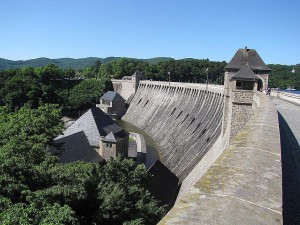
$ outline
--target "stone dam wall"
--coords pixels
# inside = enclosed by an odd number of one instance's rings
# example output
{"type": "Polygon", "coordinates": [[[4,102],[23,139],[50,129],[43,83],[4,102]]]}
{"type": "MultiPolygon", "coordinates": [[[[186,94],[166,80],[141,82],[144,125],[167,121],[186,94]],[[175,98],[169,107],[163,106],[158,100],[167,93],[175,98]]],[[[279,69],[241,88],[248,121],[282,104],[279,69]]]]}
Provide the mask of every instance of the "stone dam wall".
{"type": "MultiPolygon", "coordinates": [[[[205,173],[199,169],[198,164],[195,168],[184,181],[181,188],[186,193],[180,193],[174,206],[162,220],[159,224],[204,224],[217,225],[222,224],[226,225],[241,224],[245,225],[262,224],[283,224],[282,215],[282,189],[281,146],[278,119],[278,114],[274,104],[270,98],[263,93],[258,92],[254,92],[253,101],[253,115],[238,134],[205,173]],[[188,181],[189,185],[184,184],[188,181]]],[[[213,152],[213,148],[211,148],[205,157],[213,152]]]]}
{"type": "Polygon", "coordinates": [[[159,147],[159,153],[161,162],[179,178],[179,182],[182,182],[221,136],[222,128],[224,98],[223,93],[223,86],[209,85],[207,89],[206,85],[200,84],[174,83],[147,81],[141,81],[138,89],[134,97],[126,114],[122,119],[136,126],[150,135],[155,141],[159,147]]]}

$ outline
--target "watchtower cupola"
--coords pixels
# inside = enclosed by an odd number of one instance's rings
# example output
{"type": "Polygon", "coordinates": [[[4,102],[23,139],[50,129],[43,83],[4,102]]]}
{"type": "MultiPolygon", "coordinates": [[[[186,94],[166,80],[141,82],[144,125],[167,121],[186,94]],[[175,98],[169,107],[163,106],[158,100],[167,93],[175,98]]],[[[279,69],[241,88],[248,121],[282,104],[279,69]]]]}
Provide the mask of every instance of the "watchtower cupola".
{"type": "Polygon", "coordinates": [[[230,139],[236,136],[238,132],[240,132],[244,125],[247,123],[253,112],[253,97],[255,91],[262,91],[268,87],[268,80],[270,69],[265,64],[256,51],[257,50],[245,48],[243,49],[239,49],[225,68],[224,85],[224,95],[226,96],[224,104],[224,114],[228,114],[230,111],[231,118],[227,121],[224,120],[223,133],[225,132],[228,122],[230,129],[230,139]]]}

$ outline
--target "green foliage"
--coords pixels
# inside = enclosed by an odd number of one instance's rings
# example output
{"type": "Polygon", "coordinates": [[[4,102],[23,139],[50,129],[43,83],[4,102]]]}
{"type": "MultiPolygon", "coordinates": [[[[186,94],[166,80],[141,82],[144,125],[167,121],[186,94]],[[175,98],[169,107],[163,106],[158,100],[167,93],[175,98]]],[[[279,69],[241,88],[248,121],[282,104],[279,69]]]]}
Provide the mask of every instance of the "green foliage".
{"type": "MultiPolygon", "coordinates": [[[[60,104],[63,108],[68,110],[81,109],[93,106],[97,102],[104,91],[112,90],[112,84],[107,78],[101,77],[101,79],[82,80],[74,79],[76,74],[74,69],[70,69],[63,70],[53,64],[50,64],[41,68],[27,68],[10,70],[0,71],[0,83],[2,84],[0,87],[0,105],[6,105],[11,111],[16,110],[25,104],[29,104],[31,108],[36,108],[41,104],[45,103],[60,104]]],[[[94,69],[95,72],[99,73],[101,65],[99,62],[94,69]]],[[[92,69],[88,68],[86,70],[91,72],[91,77],[93,77],[92,69]]]]}
{"type": "Polygon", "coordinates": [[[43,105],[35,109],[31,109],[28,104],[15,112],[11,112],[5,107],[0,107],[0,224],[124,224],[155,224],[163,214],[164,210],[150,194],[148,190],[148,175],[144,166],[136,166],[132,160],[123,160],[119,158],[110,161],[104,166],[96,164],[81,162],[62,164],[58,163],[58,158],[49,153],[53,138],[58,135],[62,129],[60,109],[54,105],[43,105]]]}
{"type": "Polygon", "coordinates": [[[6,79],[3,79],[3,85],[0,89],[0,99],[11,109],[15,109],[13,108],[19,107],[27,103],[31,105],[31,107],[36,107],[39,102],[39,98],[41,95],[41,91],[39,83],[39,79],[35,72],[33,68],[26,68],[18,70],[12,71],[7,71],[7,74],[3,75],[6,79]]]}
{"type": "MultiPolygon", "coordinates": [[[[53,64],[63,69],[74,68],[72,69],[78,70],[91,67],[98,61],[102,64],[104,64],[108,63],[112,61],[115,61],[120,59],[120,57],[111,57],[103,58],[89,57],[87,58],[82,58],[78,59],[66,58],[53,59],[45,58],[39,58],[30,60],[18,61],[9,60],[3,59],[0,58],[0,70],[11,69],[29,67],[43,67],[49,64],[53,64]]],[[[155,64],[161,61],[167,61],[171,59],[172,58],[164,57],[155,57],[157,58],[143,59],[135,59],[137,60],[149,63],[150,64],[155,64]]]]}
{"type": "Polygon", "coordinates": [[[98,191],[99,210],[97,214],[97,222],[101,224],[122,224],[125,220],[127,224],[134,224],[143,221],[141,224],[155,224],[162,216],[164,212],[164,207],[158,207],[158,202],[152,197],[147,189],[149,177],[144,166],[140,165],[136,166],[132,160],[122,160],[118,158],[116,159],[111,159],[108,164],[102,168],[100,176],[101,178],[97,189],[98,191]]]}
{"type": "Polygon", "coordinates": [[[271,74],[270,75],[269,86],[273,88],[276,88],[285,89],[289,87],[294,87],[294,88],[299,90],[300,88],[300,66],[296,66],[295,69],[295,73],[291,72],[293,68],[292,66],[282,65],[278,65],[270,64],[272,65],[268,65],[272,70],[271,74]]]}
{"type": "Polygon", "coordinates": [[[82,109],[94,106],[97,102],[99,102],[100,97],[107,91],[112,89],[112,85],[110,81],[110,80],[103,78],[101,79],[87,79],[82,81],[82,82],[75,86],[70,90],[69,97],[69,103],[71,108],[76,109],[82,109]]]}

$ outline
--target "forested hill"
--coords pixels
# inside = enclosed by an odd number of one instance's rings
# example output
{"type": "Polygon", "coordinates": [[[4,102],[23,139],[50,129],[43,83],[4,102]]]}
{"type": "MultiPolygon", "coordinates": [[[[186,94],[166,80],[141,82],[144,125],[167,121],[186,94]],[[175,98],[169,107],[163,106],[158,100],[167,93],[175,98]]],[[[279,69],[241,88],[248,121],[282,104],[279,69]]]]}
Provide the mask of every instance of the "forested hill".
{"type": "MultiPolygon", "coordinates": [[[[118,60],[122,57],[111,57],[101,58],[93,57],[90,57],[86,58],[78,58],[80,59],[66,58],[53,59],[45,58],[40,58],[28,60],[18,60],[16,61],[0,58],[0,70],[16,68],[33,67],[41,67],[45,66],[49,64],[53,64],[63,69],[71,68],[76,69],[81,69],[90,67],[95,64],[95,63],[98,59],[101,63],[105,63],[116,60],[118,60]]],[[[162,61],[167,61],[173,58],[165,57],[155,57],[157,58],[143,59],[136,59],[138,60],[147,62],[151,64],[155,64],[162,61]]]]}

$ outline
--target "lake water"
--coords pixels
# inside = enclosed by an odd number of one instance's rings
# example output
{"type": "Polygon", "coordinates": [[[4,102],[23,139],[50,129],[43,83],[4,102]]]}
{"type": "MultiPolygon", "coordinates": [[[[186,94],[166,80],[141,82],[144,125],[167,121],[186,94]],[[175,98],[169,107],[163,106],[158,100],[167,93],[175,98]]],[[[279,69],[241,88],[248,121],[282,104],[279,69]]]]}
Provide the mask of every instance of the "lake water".
{"type": "Polygon", "coordinates": [[[160,160],[159,151],[159,149],[155,142],[147,133],[135,126],[122,120],[117,120],[116,122],[123,128],[129,132],[139,133],[139,134],[143,135],[144,138],[146,143],[146,152],[147,150],[146,159],[146,166],[147,170],[151,165],[157,161],[155,160],[160,160]]]}
{"type": "Polygon", "coordinates": [[[300,90],[279,90],[282,92],[286,92],[294,94],[300,94],[300,90]]]}

